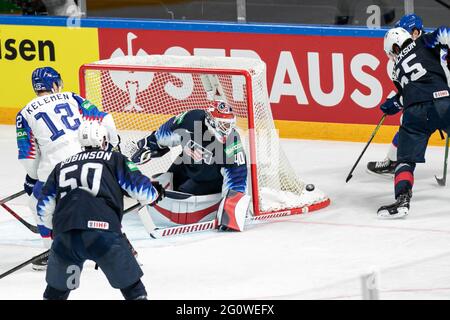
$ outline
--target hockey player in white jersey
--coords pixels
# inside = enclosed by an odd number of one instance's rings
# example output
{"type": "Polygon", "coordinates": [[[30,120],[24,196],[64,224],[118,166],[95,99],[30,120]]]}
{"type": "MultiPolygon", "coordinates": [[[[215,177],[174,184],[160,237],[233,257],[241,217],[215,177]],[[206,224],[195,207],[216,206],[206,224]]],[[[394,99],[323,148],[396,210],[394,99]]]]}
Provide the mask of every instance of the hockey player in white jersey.
{"type": "MultiPolygon", "coordinates": [[[[32,84],[37,97],[30,102],[16,115],[16,127],[18,151],[18,158],[26,170],[24,189],[31,198],[30,205],[37,221],[38,221],[35,208],[43,185],[56,164],[81,151],[77,130],[84,119],[101,121],[108,131],[108,138],[112,147],[118,147],[119,140],[112,116],[100,111],[88,101],[71,92],[63,92],[63,82],[59,73],[51,67],[43,67],[32,71],[32,84]]],[[[49,230],[39,228],[40,233],[46,247],[50,247],[51,241],[49,230]]],[[[39,261],[32,266],[36,270],[45,269],[47,261],[39,261]]]]}

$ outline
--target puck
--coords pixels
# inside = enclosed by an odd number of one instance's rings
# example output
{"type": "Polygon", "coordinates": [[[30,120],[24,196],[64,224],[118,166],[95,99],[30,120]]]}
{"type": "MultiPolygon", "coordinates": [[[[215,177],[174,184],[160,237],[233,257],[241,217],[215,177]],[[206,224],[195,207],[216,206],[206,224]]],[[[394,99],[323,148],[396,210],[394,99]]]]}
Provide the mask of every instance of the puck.
{"type": "Polygon", "coordinates": [[[306,186],[306,190],[309,191],[313,191],[315,188],[316,187],[312,184],[307,184],[306,186]]]}

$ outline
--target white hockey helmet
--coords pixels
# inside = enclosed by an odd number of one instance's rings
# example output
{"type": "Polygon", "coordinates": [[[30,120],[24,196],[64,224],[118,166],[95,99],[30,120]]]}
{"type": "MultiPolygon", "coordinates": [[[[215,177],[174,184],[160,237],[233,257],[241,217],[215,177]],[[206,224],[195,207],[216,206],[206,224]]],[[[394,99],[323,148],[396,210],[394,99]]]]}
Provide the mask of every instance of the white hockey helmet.
{"type": "Polygon", "coordinates": [[[403,28],[399,27],[390,29],[385,35],[384,38],[384,49],[387,55],[390,57],[396,56],[396,54],[393,50],[393,46],[396,45],[400,48],[401,48],[405,41],[409,39],[412,39],[412,37],[408,31],[403,28]]]}
{"type": "Polygon", "coordinates": [[[108,145],[107,135],[107,131],[105,127],[101,123],[97,121],[83,121],[78,129],[78,138],[80,143],[82,147],[87,148],[100,148],[105,151],[108,145]]]}

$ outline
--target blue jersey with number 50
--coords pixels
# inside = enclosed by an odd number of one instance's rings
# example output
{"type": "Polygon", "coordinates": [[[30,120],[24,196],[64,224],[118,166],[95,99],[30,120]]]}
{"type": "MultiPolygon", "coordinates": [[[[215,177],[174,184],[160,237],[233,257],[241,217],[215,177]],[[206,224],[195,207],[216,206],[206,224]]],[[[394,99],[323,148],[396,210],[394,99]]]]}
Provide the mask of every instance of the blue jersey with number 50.
{"type": "Polygon", "coordinates": [[[83,117],[89,117],[94,107],[97,113],[99,113],[98,109],[77,95],[71,92],[61,92],[37,97],[25,106],[17,115],[16,122],[17,143],[19,152],[18,157],[23,163],[28,174],[32,177],[44,182],[57,163],[81,151],[77,130],[83,120],[83,117]]]}

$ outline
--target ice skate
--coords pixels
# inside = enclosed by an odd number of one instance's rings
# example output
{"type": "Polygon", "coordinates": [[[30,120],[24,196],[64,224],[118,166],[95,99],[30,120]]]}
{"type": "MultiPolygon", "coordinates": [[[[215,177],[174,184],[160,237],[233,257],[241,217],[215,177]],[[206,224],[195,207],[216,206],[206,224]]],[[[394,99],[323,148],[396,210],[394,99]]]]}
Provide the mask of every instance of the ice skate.
{"type": "Polygon", "coordinates": [[[397,162],[395,161],[391,161],[390,159],[386,158],[385,160],[379,161],[368,162],[367,167],[367,171],[368,173],[380,176],[389,178],[393,178],[394,177],[395,169],[397,162]]]}
{"type": "Polygon", "coordinates": [[[36,271],[45,271],[47,268],[48,260],[48,256],[45,257],[36,261],[32,263],[32,269],[36,271]]]}
{"type": "Polygon", "coordinates": [[[410,206],[411,192],[409,192],[399,195],[395,203],[389,205],[383,206],[379,208],[377,214],[378,218],[383,219],[398,219],[406,217],[408,214],[410,206]]]}

